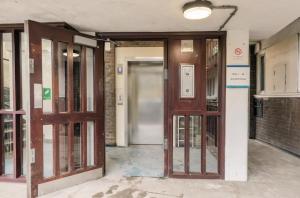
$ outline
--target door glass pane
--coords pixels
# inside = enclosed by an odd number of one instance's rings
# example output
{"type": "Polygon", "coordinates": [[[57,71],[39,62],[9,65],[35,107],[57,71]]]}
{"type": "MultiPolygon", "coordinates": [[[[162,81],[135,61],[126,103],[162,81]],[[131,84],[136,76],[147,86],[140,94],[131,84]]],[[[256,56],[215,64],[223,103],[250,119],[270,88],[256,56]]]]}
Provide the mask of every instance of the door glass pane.
{"type": "Polygon", "coordinates": [[[22,115],[24,116],[21,116],[21,122],[20,120],[21,126],[21,131],[22,147],[22,168],[21,173],[24,177],[26,175],[27,171],[27,165],[26,148],[26,116],[22,115]]]}
{"type": "Polygon", "coordinates": [[[1,58],[0,56],[2,62],[2,66],[1,70],[2,70],[0,78],[1,82],[1,90],[3,90],[3,94],[0,96],[1,98],[1,107],[0,109],[12,109],[13,107],[13,78],[12,57],[12,34],[10,33],[3,33],[2,36],[2,53],[1,58]]]}
{"type": "Polygon", "coordinates": [[[183,116],[173,116],[173,171],[176,172],[184,172],[184,156],[185,138],[185,117],[183,116]]]}
{"type": "Polygon", "coordinates": [[[87,124],[87,166],[92,166],[96,165],[94,163],[94,122],[92,121],[88,121],[87,124]]]}
{"type": "Polygon", "coordinates": [[[68,167],[69,169],[68,162],[68,125],[66,124],[60,124],[59,127],[59,157],[60,169],[60,173],[63,174],[69,171],[68,167]]]}
{"type": "Polygon", "coordinates": [[[53,126],[51,125],[43,125],[43,175],[45,179],[54,175],[53,162],[53,126]]]}
{"type": "Polygon", "coordinates": [[[58,74],[59,82],[59,93],[58,106],[59,112],[64,112],[68,111],[67,106],[67,84],[68,77],[67,72],[67,44],[65,43],[59,42],[58,45],[58,74]]]}
{"type": "Polygon", "coordinates": [[[219,82],[220,62],[220,56],[218,39],[207,39],[206,42],[206,89],[206,93],[207,111],[218,111],[219,103],[219,82]]]}
{"type": "Polygon", "coordinates": [[[76,45],[74,46],[73,57],[73,85],[74,103],[74,111],[81,111],[81,84],[80,80],[81,72],[81,46],[76,45]]]}
{"type": "Polygon", "coordinates": [[[82,146],[81,130],[82,126],[81,123],[75,123],[74,126],[74,143],[73,147],[74,159],[74,168],[77,169],[81,168],[82,164],[82,159],[81,152],[82,146]]]}
{"type": "Polygon", "coordinates": [[[27,70],[26,66],[25,49],[26,48],[25,43],[25,36],[24,32],[21,32],[20,37],[21,42],[20,45],[20,62],[22,78],[21,80],[22,80],[21,92],[22,98],[21,105],[21,109],[25,110],[26,109],[25,105],[27,100],[28,100],[29,96],[29,94],[27,90],[26,89],[26,83],[28,83],[29,79],[25,77],[27,70]]]}
{"type": "Polygon", "coordinates": [[[208,116],[207,119],[207,135],[206,158],[206,172],[214,173],[218,173],[218,117],[216,116],[208,116]]]}
{"type": "Polygon", "coordinates": [[[86,66],[87,66],[86,71],[87,77],[86,75],[87,81],[87,111],[94,111],[94,50],[91,48],[86,48],[86,66]]]}
{"type": "Polygon", "coordinates": [[[190,131],[190,149],[189,153],[190,157],[189,156],[190,166],[190,172],[200,173],[201,171],[201,137],[202,131],[201,122],[201,117],[199,116],[190,116],[189,133],[190,131]]]}
{"type": "Polygon", "coordinates": [[[52,40],[42,39],[42,74],[43,94],[43,112],[52,112],[52,56],[53,52],[52,45],[52,40]]]}
{"type": "Polygon", "coordinates": [[[1,118],[1,123],[3,134],[3,140],[4,166],[4,174],[7,175],[13,174],[13,158],[14,160],[13,153],[13,116],[11,115],[2,115],[1,118]]]}

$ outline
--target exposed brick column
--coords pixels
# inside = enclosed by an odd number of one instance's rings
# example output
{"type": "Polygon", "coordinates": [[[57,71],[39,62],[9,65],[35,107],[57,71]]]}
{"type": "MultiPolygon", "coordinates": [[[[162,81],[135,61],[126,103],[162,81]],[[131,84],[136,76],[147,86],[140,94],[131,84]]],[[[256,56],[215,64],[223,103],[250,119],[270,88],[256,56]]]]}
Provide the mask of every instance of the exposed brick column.
{"type": "Polygon", "coordinates": [[[105,139],[106,145],[116,145],[116,114],[115,97],[116,93],[115,88],[115,47],[112,43],[111,46],[111,50],[109,51],[105,51],[105,104],[105,139]]]}

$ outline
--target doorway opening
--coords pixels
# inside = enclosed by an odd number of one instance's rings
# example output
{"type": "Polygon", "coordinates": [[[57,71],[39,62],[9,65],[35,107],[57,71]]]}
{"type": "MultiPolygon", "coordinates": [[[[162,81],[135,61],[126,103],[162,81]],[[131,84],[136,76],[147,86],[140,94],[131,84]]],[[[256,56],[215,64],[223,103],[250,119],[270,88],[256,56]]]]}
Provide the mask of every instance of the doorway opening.
{"type": "Polygon", "coordinates": [[[119,46],[115,48],[116,104],[116,147],[107,147],[106,152],[106,171],[107,175],[114,174],[120,174],[128,177],[133,176],[164,177],[164,149],[163,145],[164,139],[164,43],[157,41],[129,41],[125,42],[120,42],[119,46]]]}

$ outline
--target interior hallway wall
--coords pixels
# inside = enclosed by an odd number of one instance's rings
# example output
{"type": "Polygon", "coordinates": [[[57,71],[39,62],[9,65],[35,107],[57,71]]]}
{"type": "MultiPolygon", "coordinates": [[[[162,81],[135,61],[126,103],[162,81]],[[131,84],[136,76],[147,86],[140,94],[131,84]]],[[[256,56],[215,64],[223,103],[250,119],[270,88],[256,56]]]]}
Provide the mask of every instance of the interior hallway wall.
{"type": "MultiPolygon", "coordinates": [[[[234,181],[246,181],[248,176],[248,153],[249,121],[249,83],[244,82],[239,86],[232,88],[227,84],[226,93],[226,105],[225,138],[225,180],[234,181]]],[[[227,82],[230,77],[229,67],[227,66],[244,67],[250,74],[249,61],[249,30],[229,30],[227,33],[227,51],[226,56],[227,74],[227,82]],[[241,49],[241,54],[237,55],[236,53],[236,49],[241,49]]]]}
{"type": "MultiPolygon", "coordinates": [[[[105,51],[105,137],[106,145],[113,146],[117,145],[116,144],[116,100],[115,79],[116,75],[115,68],[115,45],[111,44],[110,47],[112,48],[108,51],[105,51]]],[[[163,42],[159,41],[121,41],[119,42],[118,43],[118,47],[161,47],[163,46],[163,42]]]]}
{"type": "Polygon", "coordinates": [[[111,49],[108,51],[105,50],[104,54],[105,68],[105,121],[105,139],[106,145],[108,145],[112,146],[116,145],[116,116],[115,95],[116,95],[115,88],[115,47],[112,43],[111,45],[111,49]]]}
{"type": "Polygon", "coordinates": [[[283,97],[279,98],[258,99],[263,101],[263,116],[256,118],[257,135],[257,139],[263,141],[290,152],[300,156],[300,119],[300,97],[283,97]]]}

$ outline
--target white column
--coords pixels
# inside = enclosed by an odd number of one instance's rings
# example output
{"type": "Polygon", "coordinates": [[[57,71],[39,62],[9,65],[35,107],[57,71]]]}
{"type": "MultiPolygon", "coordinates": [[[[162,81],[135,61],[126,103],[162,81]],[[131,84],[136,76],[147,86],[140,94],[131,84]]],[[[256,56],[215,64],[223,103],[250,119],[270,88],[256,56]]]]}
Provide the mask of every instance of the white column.
{"type": "Polygon", "coordinates": [[[249,80],[240,80],[234,78],[235,72],[236,70],[239,76],[245,71],[246,78],[248,78],[250,68],[249,67],[249,30],[231,30],[227,32],[227,62],[226,75],[227,79],[226,86],[226,116],[225,139],[225,180],[236,181],[247,181],[248,155],[248,148],[249,102],[249,80]]]}

